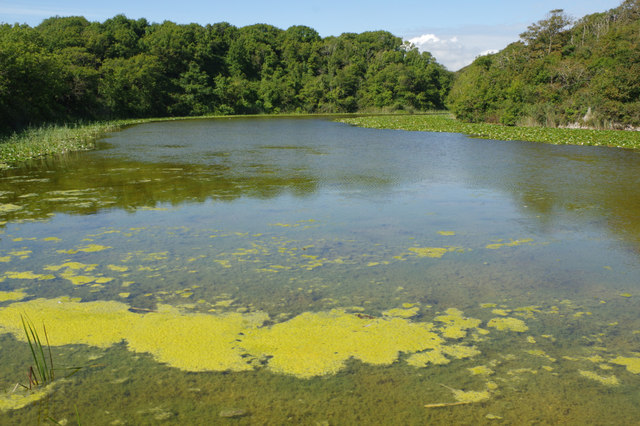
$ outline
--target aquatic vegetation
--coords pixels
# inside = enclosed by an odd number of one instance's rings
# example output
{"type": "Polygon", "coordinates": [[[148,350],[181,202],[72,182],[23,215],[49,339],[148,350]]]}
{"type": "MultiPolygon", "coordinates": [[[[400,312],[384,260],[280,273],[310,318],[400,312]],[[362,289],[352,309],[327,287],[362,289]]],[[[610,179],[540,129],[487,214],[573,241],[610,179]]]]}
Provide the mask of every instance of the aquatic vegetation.
{"type": "Polygon", "coordinates": [[[113,247],[107,246],[105,246],[97,244],[88,244],[88,245],[76,248],[77,249],[62,250],[58,250],[58,253],[75,254],[79,252],[84,252],[89,253],[101,251],[112,248],[113,247]]]}
{"type": "Polygon", "coordinates": [[[426,247],[413,247],[408,249],[412,253],[420,257],[437,258],[441,258],[445,254],[454,249],[448,248],[426,247]]]}
{"type": "Polygon", "coordinates": [[[21,290],[17,290],[15,291],[0,291],[0,302],[21,300],[28,296],[28,294],[21,290]]]}
{"type": "Polygon", "coordinates": [[[493,374],[494,374],[494,370],[484,365],[480,365],[480,366],[473,367],[466,369],[469,370],[472,375],[489,376],[493,374]]]}
{"type": "Polygon", "coordinates": [[[618,357],[609,361],[610,363],[620,365],[626,366],[628,371],[634,374],[640,374],[640,357],[618,357]]]}
{"type": "Polygon", "coordinates": [[[55,382],[54,384],[46,387],[42,387],[34,390],[22,389],[17,389],[13,392],[0,394],[0,411],[4,411],[17,410],[27,406],[33,403],[41,400],[52,392],[55,386],[55,382]]]}
{"type": "Polygon", "coordinates": [[[490,399],[491,395],[488,389],[481,391],[467,391],[456,389],[450,387],[445,385],[440,385],[450,390],[453,394],[454,398],[457,402],[426,404],[424,408],[438,408],[469,404],[481,402],[486,401],[490,399]]]}
{"type": "Polygon", "coordinates": [[[498,249],[504,247],[514,247],[528,243],[530,243],[534,241],[534,240],[529,238],[529,239],[514,240],[510,240],[510,242],[505,243],[499,242],[486,245],[485,248],[490,249],[498,249]]]}
{"type": "Polygon", "coordinates": [[[527,353],[534,356],[544,358],[551,362],[556,362],[556,359],[546,354],[543,350],[537,349],[534,350],[527,350],[526,353],[527,353]]]}
{"type": "Polygon", "coordinates": [[[526,323],[520,319],[508,317],[500,317],[491,319],[487,324],[488,327],[492,327],[502,331],[507,331],[524,332],[528,330],[526,323]]]}
{"type": "Polygon", "coordinates": [[[616,376],[612,375],[613,376],[600,376],[594,372],[582,370],[578,370],[581,376],[598,382],[606,386],[615,386],[619,385],[619,381],[616,376]]]}
{"type": "Polygon", "coordinates": [[[410,307],[405,309],[395,308],[382,312],[382,315],[390,317],[407,318],[411,318],[417,315],[419,311],[419,307],[410,307]]]}
{"type": "Polygon", "coordinates": [[[45,349],[35,325],[28,318],[22,315],[20,317],[27,341],[31,352],[34,365],[29,368],[28,379],[28,385],[23,387],[30,389],[34,387],[45,386],[51,383],[54,379],[54,375],[53,360],[49,343],[48,335],[43,322],[43,332],[47,345],[47,354],[45,354],[45,349]]]}
{"type": "Polygon", "coordinates": [[[478,138],[508,141],[526,141],[559,144],[603,146],[630,148],[640,148],[640,137],[637,132],[629,131],[578,129],[539,127],[507,126],[484,123],[468,123],[457,120],[449,113],[440,114],[410,115],[377,116],[342,118],[337,121],[360,127],[384,129],[393,129],[415,131],[462,133],[478,138]]]}
{"type": "Polygon", "coordinates": [[[471,391],[453,390],[454,396],[457,402],[466,403],[473,403],[485,401],[489,399],[490,395],[488,390],[480,391],[471,391]]]}
{"type": "Polygon", "coordinates": [[[440,349],[434,349],[434,350],[417,353],[413,354],[406,360],[407,364],[418,368],[425,367],[429,364],[439,365],[443,365],[447,364],[451,362],[440,349]]]}
{"type": "Polygon", "coordinates": [[[471,318],[467,318],[463,316],[463,312],[455,308],[450,308],[445,311],[445,315],[441,315],[434,318],[435,321],[443,323],[445,324],[441,329],[443,337],[454,339],[459,339],[465,337],[469,329],[477,328],[481,324],[482,320],[471,318]]]}
{"type": "Polygon", "coordinates": [[[8,271],[4,273],[6,277],[12,279],[36,280],[42,281],[43,280],[48,280],[55,279],[54,275],[37,274],[30,271],[19,272],[17,271],[8,271]]]}
{"type": "Polygon", "coordinates": [[[416,352],[439,347],[443,341],[432,329],[431,323],[414,323],[402,318],[362,318],[341,310],[333,310],[329,312],[304,313],[287,321],[274,325],[267,329],[251,330],[242,340],[241,346],[248,352],[254,354],[257,358],[270,357],[267,367],[272,371],[296,376],[302,378],[334,374],[344,368],[347,360],[353,358],[369,364],[378,365],[389,365],[397,359],[400,352],[416,352]]]}
{"type": "Polygon", "coordinates": [[[12,204],[0,204],[0,213],[6,213],[13,212],[19,210],[20,210],[24,207],[12,204]]]}

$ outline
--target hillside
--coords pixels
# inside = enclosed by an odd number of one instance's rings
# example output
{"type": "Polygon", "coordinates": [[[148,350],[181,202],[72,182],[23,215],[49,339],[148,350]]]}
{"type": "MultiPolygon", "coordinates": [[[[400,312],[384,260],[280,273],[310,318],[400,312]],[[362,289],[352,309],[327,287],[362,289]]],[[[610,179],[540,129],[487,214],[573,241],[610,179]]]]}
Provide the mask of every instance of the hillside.
{"type": "Polygon", "coordinates": [[[239,28],[226,23],[202,26],[197,24],[179,25],[169,21],[152,25],[144,19],[134,20],[119,15],[102,22],[90,22],[82,17],[49,18],[34,28],[24,25],[0,24],[0,134],[43,123],[77,120],[222,114],[349,112],[368,110],[423,110],[443,107],[453,76],[428,53],[422,53],[388,32],[345,33],[337,37],[321,38],[314,29],[303,26],[294,26],[284,30],[265,24],[260,24],[239,28]]]}
{"type": "Polygon", "coordinates": [[[531,25],[521,38],[498,53],[477,58],[472,64],[458,72],[448,100],[448,106],[459,119],[472,122],[491,122],[509,125],[538,125],[555,126],[574,125],[605,128],[627,128],[640,126],[640,0],[626,0],[618,7],[606,12],[589,15],[574,21],[561,10],[551,11],[545,19],[531,25]]]}

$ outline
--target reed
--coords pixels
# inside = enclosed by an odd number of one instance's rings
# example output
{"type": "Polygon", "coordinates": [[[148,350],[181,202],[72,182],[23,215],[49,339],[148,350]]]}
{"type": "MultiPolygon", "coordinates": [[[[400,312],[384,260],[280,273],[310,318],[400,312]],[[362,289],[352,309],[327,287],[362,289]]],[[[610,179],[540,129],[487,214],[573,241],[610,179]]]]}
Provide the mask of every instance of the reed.
{"type": "Polygon", "coordinates": [[[54,376],[53,359],[46,329],[43,322],[43,333],[46,343],[46,351],[37,329],[31,320],[24,315],[21,315],[22,324],[25,332],[32,356],[33,365],[29,367],[28,374],[28,386],[23,386],[29,389],[40,386],[45,386],[54,380],[54,376]]]}

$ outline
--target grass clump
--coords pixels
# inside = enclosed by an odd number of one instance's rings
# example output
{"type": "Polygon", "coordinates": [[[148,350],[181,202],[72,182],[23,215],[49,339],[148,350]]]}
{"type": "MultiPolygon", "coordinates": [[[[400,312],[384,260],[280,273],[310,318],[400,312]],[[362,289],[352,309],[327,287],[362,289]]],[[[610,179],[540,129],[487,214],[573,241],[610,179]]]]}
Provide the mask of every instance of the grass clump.
{"type": "Polygon", "coordinates": [[[33,365],[29,367],[28,374],[28,385],[21,385],[24,387],[30,389],[41,386],[45,386],[51,383],[54,378],[53,360],[46,328],[43,323],[43,332],[46,343],[46,351],[35,325],[26,317],[21,314],[21,320],[30,349],[32,356],[33,365]]]}
{"type": "Polygon", "coordinates": [[[30,128],[0,138],[0,170],[16,166],[29,160],[46,156],[74,151],[90,150],[94,148],[96,140],[107,133],[119,130],[127,126],[153,120],[155,119],[133,119],[131,120],[122,120],[81,124],[48,125],[30,128]]]}
{"type": "Polygon", "coordinates": [[[640,149],[640,132],[634,131],[612,130],[579,129],[539,127],[508,126],[484,123],[468,123],[457,120],[449,113],[437,113],[439,114],[416,115],[372,116],[345,118],[338,120],[341,122],[361,127],[383,129],[393,129],[415,131],[462,133],[479,138],[509,141],[513,140],[576,145],[603,146],[636,149],[640,149]]]}

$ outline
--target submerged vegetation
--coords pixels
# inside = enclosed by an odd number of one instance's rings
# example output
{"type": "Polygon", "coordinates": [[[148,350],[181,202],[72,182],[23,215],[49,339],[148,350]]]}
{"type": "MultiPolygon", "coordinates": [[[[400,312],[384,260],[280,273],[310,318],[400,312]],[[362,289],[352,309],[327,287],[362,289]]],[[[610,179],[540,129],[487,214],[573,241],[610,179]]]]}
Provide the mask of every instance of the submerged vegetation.
{"type": "Polygon", "coordinates": [[[540,127],[528,127],[522,126],[516,127],[485,123],[469,123],[458,120],[448,113],[417,115],[377,116],[344,118],[338,121],[358,126],[369,128],[440,132],[463,133],[479,138],[499,140],[513,140],[576,145],[603,146],[640,149],[640,132],[613,130],[579,129],[540,127]]]}

